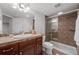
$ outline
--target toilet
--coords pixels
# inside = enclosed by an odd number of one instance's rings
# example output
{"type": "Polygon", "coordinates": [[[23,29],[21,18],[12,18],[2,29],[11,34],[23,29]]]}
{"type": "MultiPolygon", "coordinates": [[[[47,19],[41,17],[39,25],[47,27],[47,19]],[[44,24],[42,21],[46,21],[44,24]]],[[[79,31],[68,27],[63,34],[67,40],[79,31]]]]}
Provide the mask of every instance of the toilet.
{"type": "Polygon", "coordinates": [[[51,55],[52,55],[53,45],[53,44],[49,42],[45,42],[45,36],[43,36],[43,50],[46,54],[51,55]]]}

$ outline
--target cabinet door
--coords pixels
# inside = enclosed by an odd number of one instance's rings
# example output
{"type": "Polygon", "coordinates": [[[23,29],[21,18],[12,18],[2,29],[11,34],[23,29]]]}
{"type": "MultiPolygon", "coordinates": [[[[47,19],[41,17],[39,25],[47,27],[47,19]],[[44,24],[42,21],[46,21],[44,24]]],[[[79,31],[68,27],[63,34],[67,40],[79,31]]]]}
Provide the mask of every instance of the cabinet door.
{"type": "Polygon", "coordinates": [[[20,45],[19,49],[20,47],[20,55],[34,55],[35,54],[34,50],[35,52],[34,48],[35,50],[35,44],[34,40],[26,40],[21,42],[20,41],[19,47],[20,45]]]}
{"type": "Polygon", "coordinates": [[[34,55],[34,45],[30,45],[28,46],[27,46],[20,51],[20,54],[23,55],[34,55]]]}
{"type": "Polygon", "coordinates": [[[9,44],[5,46],[1,46],[0,49],[0,55],[17,55],[18,53],[18,43],[12,43],[14,44],[9,44]]]}
{"type": "Polygon", "coordinates": [[[38,55],[42,54],[42,38],[40,37],[41,38],[37,38],[36,41],[37,45],[36,43],[37,46],[36,47],[37,50],[36,51],[37,56],[38,55]]]}

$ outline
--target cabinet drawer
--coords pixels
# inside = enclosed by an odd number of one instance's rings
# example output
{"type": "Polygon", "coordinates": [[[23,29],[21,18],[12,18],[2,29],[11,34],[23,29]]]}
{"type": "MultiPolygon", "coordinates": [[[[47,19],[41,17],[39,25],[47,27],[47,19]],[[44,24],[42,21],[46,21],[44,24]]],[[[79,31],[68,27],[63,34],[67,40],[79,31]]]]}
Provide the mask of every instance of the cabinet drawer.
{"type": "Polygon", "coordinates": [[[3,55],[9,55],[18,54],[18,43],[15,43],[11,44],[0,47],[0,54],[3,55]]]}
{"type": "Polygon", "coordinates": [[[35,39],[32,39],[28,40],[30,39],[19,42],[19,47],[20,49],[25,47],[29,45],[31,45],[35,43],[34,40],[35,39]]]}

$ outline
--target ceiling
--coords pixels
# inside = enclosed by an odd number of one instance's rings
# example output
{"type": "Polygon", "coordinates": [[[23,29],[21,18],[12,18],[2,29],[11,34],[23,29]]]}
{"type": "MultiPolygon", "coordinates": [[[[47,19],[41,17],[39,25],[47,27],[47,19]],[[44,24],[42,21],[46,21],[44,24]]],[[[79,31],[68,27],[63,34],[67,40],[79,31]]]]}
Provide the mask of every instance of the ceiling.
{"type": "MultiPolygon", "coordinates": [[[[13,17],[27,17],[31,16],[29,17],[35,16],[31,13],[32,11],[40,13],[44,15],[49,16],[55,15],[59,12],[65,12],[75,9],[79,8],[79,6],[78,8],[79,4],[77,3],[61,3],[58,5],[57,6],[58,3],[31,3],[29,4],[30,8],[31,8],[29,12],[26,13],[22,11],[20,11],[17,9],[12,8],[13,3],[0,3],[0,7],[2,10],[2,12],[13,17]]],[[[27,3],[25,3],[23,4],[27,5],[27,3]]]]}

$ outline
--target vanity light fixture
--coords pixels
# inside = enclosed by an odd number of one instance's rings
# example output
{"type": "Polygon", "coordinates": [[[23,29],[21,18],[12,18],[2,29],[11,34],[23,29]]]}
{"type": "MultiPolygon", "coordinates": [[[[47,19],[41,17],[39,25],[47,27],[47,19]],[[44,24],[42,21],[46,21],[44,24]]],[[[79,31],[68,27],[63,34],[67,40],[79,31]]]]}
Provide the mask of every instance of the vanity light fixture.
{"type": "Polygon", "coordinates": [[[24,4],[20,4],[21,9],[22,8],[25,8],[24,4]]]}
{"type": "Polygon", "coordinates": [[[30,9],[31,8],[27,6],[24,11],[25,12],[29,11],[30,9]]]}

